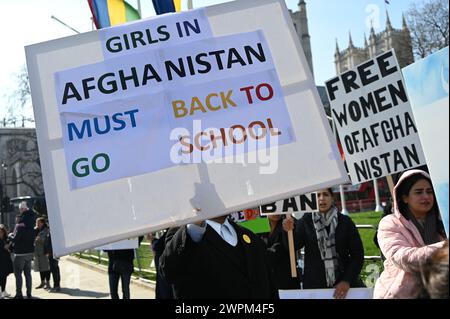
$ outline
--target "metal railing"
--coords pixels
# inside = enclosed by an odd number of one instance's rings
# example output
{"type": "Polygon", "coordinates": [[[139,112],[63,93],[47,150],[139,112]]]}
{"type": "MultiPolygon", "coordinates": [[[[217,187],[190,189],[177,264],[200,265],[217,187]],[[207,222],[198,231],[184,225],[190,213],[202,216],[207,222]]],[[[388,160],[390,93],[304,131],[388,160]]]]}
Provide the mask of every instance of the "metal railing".
{"type": "MultiPolygon", "coordinates": [[[[364,256],[364,260],[369,261],[382,261],[381,255],[379,256],[364,256]]],[[[370,225],[356,225],[356,228],[359,229],[368,229],[377,230],[377,227],[369,224],[370,225]]]]}
{"type": "MultiPolygon", "coordinates": [[[[84,259],[88,258],[94,261],[101,266],[102,262],[107,264],[109,260],[107,256],[102,251],[89,249],[90,250],[81,251],[76,253],[76,257],[84,259]]],[[[138,276],[142,279],[143,275],[146,274],[156,275],[156,269],[153,267],[145,268],[142,261],[143,257],[140,253],[139,249],[135,249],[135,257],[137,265],[132,268],[134,268],[134,272],[138,274],[138,276]]],[[[146,242],[142,242],[140,246],[148,246],[151,253],[150,244],[146,242]]],[[[153,283],[153,280],[147,280],[153,283]]]]}
{"type": "Polygon", "coordinates": [[[3,118],[0,122],[0,128],[13,128],[20,127],[24,128],[27,127],[31,127],[33,126],[35,122],[33,118],[28,118],[22,117],[20,118],[3,118]]]}

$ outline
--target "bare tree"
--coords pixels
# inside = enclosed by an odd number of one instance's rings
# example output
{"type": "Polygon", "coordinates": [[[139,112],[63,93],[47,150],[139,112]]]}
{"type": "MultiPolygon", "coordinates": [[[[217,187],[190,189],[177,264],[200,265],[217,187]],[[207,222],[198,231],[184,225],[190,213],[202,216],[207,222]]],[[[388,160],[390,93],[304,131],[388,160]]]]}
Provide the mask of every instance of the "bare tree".
{"type": "Polygon", "coordinates": [[[411,7],[408,12],[408,22],[411,34],[413,50],[416,57],[423,58],[432,53],[449,45],[449,5],[448,0],[429,0],[420,2],[420,5],[414,4],[411,7]]]}
{"type": "Polygon", "coordinates": [[[24,64],[19,71],[19,72],[14,75],[15,87],[16,87],[8,97],[7,116],[8,116],[7,120],[9,124],[14,123],[14,126],[17,121],[22,121],[22,125],[24,121],[33,122],[35,121],[32,117],[31,106],[31,93],[27,69],[24,64]]]}

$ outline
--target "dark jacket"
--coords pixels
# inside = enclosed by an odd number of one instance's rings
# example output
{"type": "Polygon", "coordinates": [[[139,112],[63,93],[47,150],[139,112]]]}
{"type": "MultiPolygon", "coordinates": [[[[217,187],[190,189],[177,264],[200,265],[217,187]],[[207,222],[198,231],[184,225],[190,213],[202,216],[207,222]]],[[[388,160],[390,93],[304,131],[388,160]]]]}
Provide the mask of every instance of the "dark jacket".
{"type": "Polygon", "coordinates": [[[29,210],[22,213],[20,217],[19,224],[25,224],[21,226],[16,225],[15,234],[11,238],[14,245],[14,254],[34,254],[34,244],[36,233],[34,229],[35,224],[36,216],[33,211],[29,210]]]}
{"type": "Polygon", "coordinates": [[[45,240],[44,241],[44,254],[46,255],[50,255],[48,256],[53,257],[53,251],[52,244],[51,233],[50,228],[48,232],[47,231],[47,236],[45,240]]]}
{"type": "Polygon", "coordinates": [[[300,283],[298,278],[292,278],[291,272],[289,250],[287,243],[283,241],[284,231],[282,227],[282,223],[283,219],[280,219],[276,225],[272,233],[268,234],[267,245],[267,250],[270,269],[277,289],[300,289],[300,283]]]}
{"type": "Polygon", "coordinates": [[[125,273],[132,274],[134,267],[133,260],[134,262],[134,249],[125,249],[123,250],[107,250],[108,257],[109,261],[108,268],[108,273],[114,273],[112,272],[121,273],[125,273]]]}
{"type": "MultiPolygon", "coordinates": [[[[112,272],[130,274],[134,271],[134,260],[135,256],[134,249],[125,249],[121,250],[104,250],[107,252],[109,261],[108,266],[108,273],[114,273],[112,272]]],[[[141,235],[138,240],[139,246],[143,239],[143,238],[141,235]]]]}
{"type": "Polygon", "coordinates": [[[4,277],[12,273],[13,271],[13,266],[10,253],[9,250],[8,250],[3,247],[7,244],[7,240],[4,240],[0,239],[0,277],[4,277]]]}
{"type": "Polygon", "coordinates": [[[21,214],[20,217],[19,223],[24,223],[27,228],[32,228],[34,229],[37,217],[36,213],[32,210],[29,209],[21,214]]]}
{"type": "Polygon", "coordinates": [[[154,258],[156,273],[155,297],[155,299],[174,299],[172,287],[165,279],[162,275],[159,266],[159,262],[160,258],[164,251],[165,247],[165,242],[167,233],[167,229],[160,238],[153,239],[152,244],[152,249],[154,253],[154,258]]]}
{"type": "MultiPolygon", "coordinates": [[[[364,261],[364,248],[360,236],[356,227],[352,220],[347,216],[338,213],[338,224],[335,231],[336,254],[338,254],[339,270],[336,279],[336,284],[342,281],[348,281],[351,287],[363,287],[364,285],[359,277],[364,261]]],[[[303,289],[314,289],[327,288],[324,262],[322,261],[312,217],[312,214],[307,214],[297,221],[294,233],[296,250],[305,247],[305,259],[303,281],[303,289]]]]}
{"type": "Polygon", "coordinates": [[[237,234],[239,244],[233,248],[223,240],[212,227],[206,225],[206,231],[200,243],[195,243],[188,234],[186,226],[169,230],[166,236],[166,247],[160,259],[160,269],[169,284],[173,285],[175,299],[253,299],[257,298],[262,299],[277,298],[277,293],[270,275],[264,243],[252,232],[231,222],[237,234]]]}

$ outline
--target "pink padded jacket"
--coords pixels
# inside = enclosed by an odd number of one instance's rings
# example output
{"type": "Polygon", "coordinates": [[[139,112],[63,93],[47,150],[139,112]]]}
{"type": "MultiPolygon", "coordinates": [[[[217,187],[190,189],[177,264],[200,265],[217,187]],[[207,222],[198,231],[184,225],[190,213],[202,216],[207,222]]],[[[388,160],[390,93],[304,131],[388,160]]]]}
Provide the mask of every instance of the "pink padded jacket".
{"type": "Polygon", "coordinates": [[[430,179],[428,174],[420,170],[410,170],[402,175],[394,189],[394,209],[393,214],[386,216],[380,221],[377,238],[382,252],[386,258],[384,265],[384,270],[377,281],[374,290],[374,299],[403,299],[416,298],[420,292],[420,288],[415,278],[412,274],[412,267],[417,266],[424,261],[437,249],[444,245],[444,241],[426,246],[418,230],[412,221],[406,219],[399,211],[396,198],[398,186],[406,179],[415,174],[421,174],[430,179]]]}

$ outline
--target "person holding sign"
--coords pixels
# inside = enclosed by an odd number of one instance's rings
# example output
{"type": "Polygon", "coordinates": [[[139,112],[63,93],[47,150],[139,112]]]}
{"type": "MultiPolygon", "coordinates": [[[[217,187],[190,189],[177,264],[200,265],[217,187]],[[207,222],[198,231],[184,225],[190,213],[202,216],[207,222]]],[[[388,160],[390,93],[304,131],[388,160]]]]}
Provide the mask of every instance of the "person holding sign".
{"type": "Polygon", "coordinates": [[[275,284],[277,289],[299,289],[300,285],[300,282],[298,278],[293,278],[291,274],[290,265],[289,247],[286,242],[283,241],[283,225],[284,215],[272,214],[268,216],[270,227],[270,233],[267,234],[267,238],[261,238],[266,242],[269,264],[275,284]]]}
{"type": "Polygon", "coordinates": [[[384,270],[377,281],[374,290],[374,299],[400,299],[417,298],[420,293],[420,284],[413,274],[416,268],[430,257],[436,250],[444,245],[445,233],[443,224],[441,220],[430,178],[426,172],[419,170],[410,170],[403,174],[394,188],[394,205],[393,214],[384,217],[380,222],[378,230],[378,240],[382,252],[386,258],[384,265],[384,270]]]}
{"type": "Polygon", "coordinates": [[[172,285],[175,299],[265,299],[278,298],[272,282],[268,265],[264,243],[255,234],[231,221],[226,215],[202,223],[190,224],[177,228],[173,228],[168,231],[166,237],[166,247],[160,259],[160,268],[165,279],[172,285]]]}
{"type": "MultiPolygon", "coordinates": [[[[319,213],[306,214],[296,223],[294,235],[296,250],[305,247],[305,258],[303,284],[303,289],[312,289],[335,288],[334,299],[345,299],[350,287],[365,287],[359,277],[364,261],[364,250],[360,236],[353,221],[347,216],[340,214],[334,203],[333,193],[331,189],[323,189],[317,192],[319,205],[319,213]]],[[[292,218],[286,218],[283,223],[283,227],[286,232],[294,229],[294,222],[292,218]]]]}

